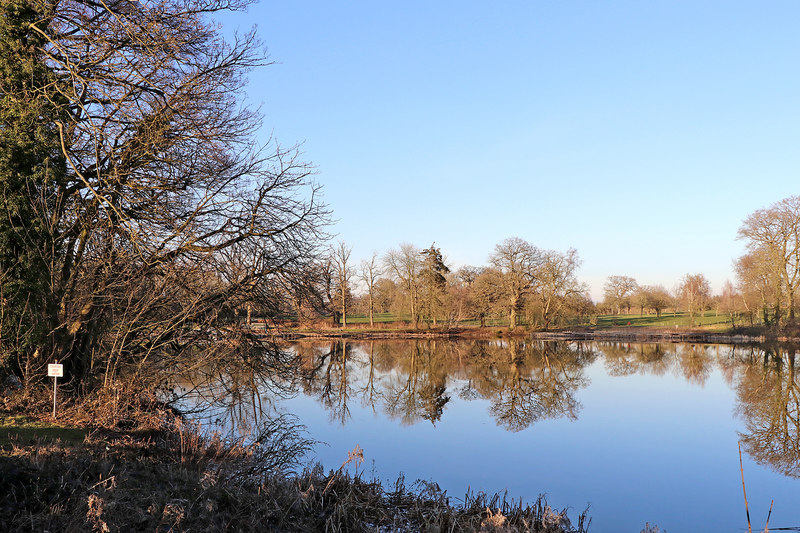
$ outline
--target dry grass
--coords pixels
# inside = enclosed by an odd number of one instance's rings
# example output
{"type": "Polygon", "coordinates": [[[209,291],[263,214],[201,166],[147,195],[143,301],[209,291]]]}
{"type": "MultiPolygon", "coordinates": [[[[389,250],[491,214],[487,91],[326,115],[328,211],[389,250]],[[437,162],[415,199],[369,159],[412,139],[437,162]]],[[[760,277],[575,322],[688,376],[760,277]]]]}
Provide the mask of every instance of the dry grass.
{"type": "Polygon", "coordinates": [[[7,531],[225,531],[432,532],[547,532],[584,531],[585,515],[580,515],[578,527],[572,528],[564,512],[555,512],[541,499],[531,506],[510,503],[504,498],[470,494],[462,505],[454,506],[437,486],[423,482],[407,488],[401,478],[388,493],[379,483],[337,472],[325,474],[317,467],[292,476],[279,473],[241,474],[226,458],[183,463],[163,459],[170,454],[152,454],[152,443],[125,442],[112,444],[94,441],[80,447],[49,445],[15,446],[12,452],[0,458],[0,474],[4,482],[0,508],[7,531]]]}
{"type": "MultiPolygon", "coordinates": [[[[542,498],[530,505],[507,500],[505,495],[468,494],[457,505],[434,483],[418,482],[409,487],[401,477],[389,490],[377,481],[346,473],[344,466],[364,459],[358,446],[339,469],[325,473],[319,466],[295,472],[296,460],[309,445],[295,421],[284,417],[261,427],[252,444],[205,435],[146,396],[132,396],[113,389],[79,403],[65,402],[63,418],[87,430],[84,442],[64,441],[52,436],[31,435],[10,438],[0,451],[0,510],[4,531],[187,532],[235,531],[306,532],[497,532],[583,532],[588,525],[585,511],[572,526],[565,512],[552,510],[542,498]]],[[[0,415],[13,420],[21,411],[38,412],[47,419],[50,406],[44,392],[13,398],[0,398],[0,415]]]]}

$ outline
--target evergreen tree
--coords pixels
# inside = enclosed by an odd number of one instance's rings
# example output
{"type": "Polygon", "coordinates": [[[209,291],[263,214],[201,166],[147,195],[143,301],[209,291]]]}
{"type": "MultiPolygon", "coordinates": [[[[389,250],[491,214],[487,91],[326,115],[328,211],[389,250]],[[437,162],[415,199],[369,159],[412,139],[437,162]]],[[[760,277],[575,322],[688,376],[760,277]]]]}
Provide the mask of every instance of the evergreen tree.
{"type": "Polygon", "coordinates": [[[444,296],[447,284],[446,276],[450,271],[448,267],[444,264],[443,257],[440,248],[435,248],[435,241],[430,248],[424,250],[419,254],[423,256],[421,271],[423,314],[432,320],[435,327],[437,324],[437,314],[441,312],[442,304],[442,297],[444,296]]]}
{"type": "Polygon", "coordinates": [[[0,365],[19,361],[22,354],[34,351],[40,346],[52,325],[48,319],[54,300],[51,288],[51,267],[59,242],[47,216],[56,201],[53,194],[56,183],[64,176],[64,159],[61,154],[55,120],[59,109],[57,93],[50,91],[51,98],[44,97],[44,89],[57,81],[45,64],[42,52],[43,36],[34,30],[33,24],[44,24],[50,11],[49,3],[42,1],[6,0],[0,14],[0,158],[0,340],[0,365]]]}

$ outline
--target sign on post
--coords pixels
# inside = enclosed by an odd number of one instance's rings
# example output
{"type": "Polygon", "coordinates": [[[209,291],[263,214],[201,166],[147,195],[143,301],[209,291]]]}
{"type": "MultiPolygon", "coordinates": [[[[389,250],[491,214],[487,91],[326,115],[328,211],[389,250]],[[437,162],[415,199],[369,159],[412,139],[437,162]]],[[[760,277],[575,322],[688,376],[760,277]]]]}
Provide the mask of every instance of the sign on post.
{"type": "Polygon", "coordinates": [[[56,378],[59,377],[63,377],[63,364],[48,364],[48,377],[52,377],[56,378]]]}
{"type": "Polygon", "coordinates": [[[54,377],[53,402],[53,417],[56,418],[56,401],[57,381],[59,377],[63,377],[63,364],[48,364],[48,377],[54,377]]]}

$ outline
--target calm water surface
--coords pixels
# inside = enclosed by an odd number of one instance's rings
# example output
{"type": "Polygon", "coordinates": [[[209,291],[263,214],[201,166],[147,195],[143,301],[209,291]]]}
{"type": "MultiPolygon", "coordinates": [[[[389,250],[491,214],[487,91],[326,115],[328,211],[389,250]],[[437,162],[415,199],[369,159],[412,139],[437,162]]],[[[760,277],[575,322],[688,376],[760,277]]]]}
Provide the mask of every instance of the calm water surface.
{"type": "Polygon", "coordinates": [[[800,526],[800,386],[793,351],[722,345],[623,344],[440,340],[306,343],[293,344],[306,372],[296,395],[279,406],[299,416],[313,438],[324,441],[309,458],[336,469],[357,444],[363,449],[366,462],[361,469],[391,484],[401,472],[408,480],[434,480],[456,500],[467,491],[507,492],[510,498],[532,500],[544,492],[553,508],[570,507],[573,520],[588,505],[592,532],[640,531],[647,521],[667,531],[747,531],[737,444],[742,443],[746,488],[754,528],[762,529],[773,499],[770,529],[800,526]]]}

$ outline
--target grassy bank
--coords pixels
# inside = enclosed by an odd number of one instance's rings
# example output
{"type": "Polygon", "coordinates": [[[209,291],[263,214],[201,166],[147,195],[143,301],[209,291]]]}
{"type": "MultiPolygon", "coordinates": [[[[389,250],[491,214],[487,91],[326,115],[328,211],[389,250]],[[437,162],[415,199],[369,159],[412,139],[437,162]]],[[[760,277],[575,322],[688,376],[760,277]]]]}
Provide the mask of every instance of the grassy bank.
{"type": "Polygon", "coordinates": [[[318,338],[384,339],[399,338],[404,339],[446,337],[472,339],[515,338],[528,338],[532,335],[542,338],[566,338],[572,336],[573,340],[613,338],[617,340],[646,338],[666,342],[758,342],[773,341],[793,343],[800,343],[800,326],[767,327],[762,325],[743,326],[740,319],[734,327],[729,315],[711,311],[692,317],[684,313],[664,313],[660,316],[640,314],[598,315],[587,321],[574,320],[545,329],[533,325],[521,324],[511,331],[506,323],[500,321],[482,326],[468,321],[435,326],[423,322],[417,329],[410,322],[386,313],[371,327],[362,316],[349,317],[347,326],[332,326],[329,320],[303,325],[287,323],[279,328],[282,336],[287,339],[318,338]]]}
{"type": "MultiPolygon", "coordinates": [[[[637,327],[678,328],[699,328],[717,331],[730,331],[733,323],[729,314],[707,311],[693,316],[683,312],[664,312],[659,315],[638,313],[604,314],[581,317],[566,317],[550,327],[557,329],[575,327],[614,328],[624,326],[637,327]]],[[[374,325],[370,327],[368,316],[361,314],[352,314],[347,317],[347,328],[355,330],[367,328],[376,330],[395,329],[411,329],[413,324],[409,316],[392,314],[393,313],[376,313],[374,317],[374,325]]],[[[483,329],[508,328],[508,320],[504,318],[487,318],[483,329]]],[[[480,328],[480,321],[472,319],[451,323],[449,327],[467,329],[480,328]]],[[[529,323],[521,316],[519,327],[530,329],[540,329],[540,325],[534,322],[529,323]]],[[[422,321],[419,329],[430,329],[433,325],[428,321],[422,321]]],[[[330,320],[319,322],[318,325],[326,328],[333,327],[330,320]]],[[[741,325],[742,320],[738,318],[736,322],[741,325]]],[[[439,326],[447,322],[439,320],[439,326]]]]}
{"type": "MultiPolygon", "coordinates": [[[[268,456],[271,450],[199,435],[198,430],[163,411],[139,416],[134,412],[119,413],[112,428],[74,417],[80,407],[73,402],[59,424],[42,408],[46,394],[44,388],[33,401],[16,393],[0,398],[1,439],[0,444],[0,510],[5,531],[256,531],[297,532],[319,531],[342,532],[388,531],[584,532],[589,524],[584,512],[572,525],[565,512],[553,511],[542,498],[530,504],[515,503],[499,495],[469,494],[459,501],[448,496],[434,483],[417,482],[409,486],[401,477],[391,488],[348,471],[347,466],[326,473],[314,466],[293,473],[290,461],[268,456]]],[[[349,460],[358,462],[358,453],[353,453],[349,460]]]]}

